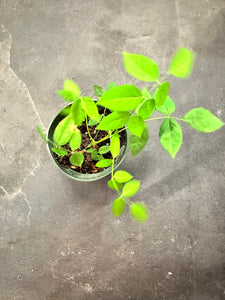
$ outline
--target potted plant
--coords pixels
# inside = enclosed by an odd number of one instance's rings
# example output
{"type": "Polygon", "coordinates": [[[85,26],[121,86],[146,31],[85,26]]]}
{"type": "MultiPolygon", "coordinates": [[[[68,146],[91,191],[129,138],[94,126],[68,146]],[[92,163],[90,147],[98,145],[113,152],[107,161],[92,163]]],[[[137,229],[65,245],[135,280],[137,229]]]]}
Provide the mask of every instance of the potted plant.
{"type": "Polygon", "coordinates": [[[195,59],[195,55],[189,50],[181,47],[176,51],[171,60],[168,72],[160,77],[157,63],[143,55],[123,52],[124,65],[127,72],[134,77],[148,83],[153,83],[151,87],[140,89],[133,85],[129,84],[118,86],[114,83],[110,83],[105,91],[101,86],[94,85],[94,91],[98,98],[95,102],[91,97],[81,96],[81,91],[77,84],[71,80],[65,80],[63,89],[58,91],[59,96],[70,103],[56,116],[50,126],[46,136],[38,125],[37,129],[43,139],[47,143],[50,154],[57,165],[66,175],[76,180],[87,181],[97,180],[111,174],[111,178],[108,182],[108,187],[116,191],[118,195],[112,204],[112,211],[115,217],[119,217],[123,213],[125,205],[130,205],[130,214],[136,221],[145,222],[148,218],[148,208],[143,202],[134,202],[129,199],[139,191],[140,181],[133,178],[131,174],[123,170],[116,171],[124,157],[127,146],[127,130],[130,134],[128,145],[133,156],[138,155],[147,143],[149,136],[148,128],[146,123],[151,120],[162,119],[159,134],[160,142],[173,159],[182,145],[182,130],[178,122],[184,122],[196,130],[204,132],[212,132],[222,127],[225,124],[208,110],[201,107],[195,108],[186,113],[182,119],[171,115],[175,110],[175,104],[169,96],[170,84],[166,79],[171,75],[181,78],[186,78],[191,74],[195,59]],[[160,116],[152,117],[155,111],[160,112],[160,116]]]}

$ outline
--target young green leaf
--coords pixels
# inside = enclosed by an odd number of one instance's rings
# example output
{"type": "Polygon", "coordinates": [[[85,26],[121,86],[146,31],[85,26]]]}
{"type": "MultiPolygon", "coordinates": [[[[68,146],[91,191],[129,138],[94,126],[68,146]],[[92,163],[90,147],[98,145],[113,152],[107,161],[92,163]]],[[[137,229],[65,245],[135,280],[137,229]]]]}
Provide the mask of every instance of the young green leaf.
{"type": "Polygon", "coordinates": [[[136,180],[132,180],[128,182],[124,185],[122,192],[122,195],[120,196],[125,197],[131,197],[136,194],[139,189],[140,185],[140,181],[136,180]]]}
{"type": "Polygon", "coordinates": [[[108,84],[107,91],[108,91],[116,87],[116,83],[115,82],[111,82],[108,84]]]}
{"type": "Polygon", "coordinates": [[[98,154],[98,152],[99,151],[95,150],[91,152],[91,156],[92,160],[99,161],[104,158],[103,157],[103,156],[98,154]]]}
{"type": "Polygon", "coordinates": [[[83,154],[79,152],[75,152],[70,158],[70,162],[72,165],[81,167],[84,160],[84,156],[83,154]]]}
{"type": "Polygon", "coordinates": [[[75,100],[74,94],[70,91],[64,90],[58,90],[57,92],[59,96],[60,96],[65,100],[71,102],[75,100]]]}
{"type": "Polygon", "coordinates": [[[146,222],[148,220],[149,216],[148,208],[147,207],[144,203],[140,202],[135,202],[137,203],[132,203],[130,207],[130,213],[133,218],[137,221],[140,222],[146,222]]]}
{"type": "Polygon", "coordinates": [[[193,128],[199,131],[206,132],[211,132],[216,130],[220,128],[224,125],[224,122],[210,112],[209,110],[200,107],[191,110],[184,116],[183,121],[187,123],[193,128]]]}
{"type": "Polygon", "coordinates": [[[147,98],[151,98],[151,96],[149,92],[145,86],[141,91],[143,96],[147,98]]]}
{"type": "Polygon", "coordinates": [[[105,107],[113,111],[127,111],[135,109],[140,103],[142,99],[142,95],[140,90],[136,87],[132,85],[123,85],[114,88],[106,92],[97,103],[97,105],[100,105],[105,107]]]}
{"type": "Polygon", "coordinates": [[[170,86],[169,83],[170,82],[165,82],[161,84],[157,90],[154,95],[155,97],[155,102],[156,106],[160,106],[164,104],[168,95],[170,86]]]}
{"type": "Polygon", "coordinates": [[[88,124],[88,126],[93,126],[98,124],[102,119],[103,115],[99,115],[99,117],[98,121],[92,120],[94,119],[89,119],[88,124]]]}
{"type": "Polygon", "coordinates": [[[187,49],[182,47],[180,47],[172,57],[169,69],[170,74],[180,78],[184,78],[188,77],[191,73],[193,68],[195,57],[194,53],[187,49]]]}
{"type": "Polygon", "coordinates": [[[86,153],[91,153],[95,151],[97,152],[95,149],[91,148],[90,148],[86,150],[86,153]]]}
{"type": "Polygon", "coordinates": [[[100,86],[96,85],[93,86],[95,95],[99,98],[103,96],[106,91],[100,86]]]}
{"type": "Polygon", "coordinates": [[[36,125],[36,128],[39,134],[46,144],[47,142],[48,144],[48,139],[47,139],[45,134],[43,132],[40,126],[38,125],[36,125]]]}
{"type": "Polygon", "coordinates": [[[99,115],[97,107],[95,101],[94,102],[91,98],[87,97],[82,97],[81,100],[81,105],[84,110],[89,117],[90,118],[96,121],[99,121],[100,116],[99,115]]]}
{"type": "Polygon", "coordinates": [[[60,122],[55,129],[53,138],[58,145],[63,145],[69,142],[73,133],[74,127],[75,124],[70,115],[69,115],[60,122]]]}
{"type": "Polygon", "coordinates": [[[105,154],[109,152],[110,150],[110,146],[103,146],[99,148],[98,153],[101,154],[105,154]]]}
{"type": "Polygon", "coordinates": [[[140,116],[133,116],[129,119],[128,124],[128,128],[130,132],[134,135],[139,136],[137,137],[141,137],[143,133],[145,127],[145,123],[142,117],[140,116]]]}
{"type": "Polygon", "coordinates": [[[165,103],[161,106],[157,106],[156,109],[157,111],[166,115],[172,114],[175,110],[175,105],[172,99],[168,96],[167,95],[165,103]]]}
{"type": "Polygon", "coordinates": [[[122,187],[123,186],[122,183],[119,183],[114,179],[110,180],[109,179],[108,184],[109,188],[113,190],[120,190],[122,187]]]}
{"type": "Polygon", "coordinates": [[[125,171],[121,170],[120,171],[116,171],[114,175],[114,179],[118,182],[120,183],[124,183],[132,179],[133,177],[132,175],[125,171]]]}
{"type": "Polygon", "coordinates": [[[125,204],[124,200],[120,198],[118,198],[114,200],[112,204],[112,212],[115,217],[118,217],[122,215],[120,214],[122,214],[124,210],[125,204]]]}
{"type": "Polygon", "coordinates": [[[152,60],[145,56],[138,54],[136,54],[128,53],[124,51],[123,53],[124,65],[127,72],[132,76],[140,80],[145,81],[151,82],[157,80],[159,76],[159,72],[157,64],[152,60]]]}
{"type": "Polygon", "coordinates": [[[147,125],[145,123],[145,127],[141,137],[140,137],[133,135],[130,138],[129,143],[129,147],[133,156],[135,156],[140,153],[140,152],[144,147],[147,143],[149,137],[149,133],[147,125]]]}
{"type": "Polygon", "coordinates": [[[72,136],[69,142],[70,148],[73,150],[75,150],[80,147],[81,143],[81,133],[79,129],[77,128],[75,128],[73,132],[72,136]]]}
{"type": "Polygon", "coordinates": [[[118,132],[116,131],[112,136],[111,140],[110,141],[110,150],[112,154],[113,158],[115,158],[119,155],[120,151],[120,140],[118,132]]]}
{"type": "Polygon", "coordinates": [[[86,115],[84,109],[82,108],[81,101],[80,99],[76,99],[73,103],[71,107],[71,114],[72,118],[77,126],[81,125],[84,120],[86,115]]]}
{"type": "Polygon", "coordinates": [[[124,126],[127,122],[129,120],[130,114],[129,112],[117,112],[117,111],[110,114],[103,118],[99,125],[95,128],[98,130],[106,130],[104,131],[114,130],[118,129],[124,126]]]}
{"type": "Polygon", "coordinates": [[[182,143],[182,130],[180,126],[177,122],[177,121],[171,118],[168,118],[163,121],[160,127],[159,138],[160,136],[160,141],[165,150],[170,154],[173,159],[180,148],[182,143]]]}
{"type": "Polygon", "coordinates": [[[64,149],[62,149],[56,148],[55,147],[51,149],[53,152],[63,157],[64,156],[68,154],[68,152],[64,149]]]}
{"type": "Polygon", "coordinates": [[[149,118],[153,113],[155,108],[155,100],[153,99],[146,99],[140,107],[139,107],[137,112],[139,116],[140,116],[145,120],[149,118]]]}
{"type": "Polygon", "coordinates": [[[102,159],[96,163],[96,167],[104,168],[108,167],[112,165],[112,159],[102,159]]]}
{"type": "Polygon", "coordinates": [[[66,90],[72,92],[73,96],[74,94],[74,99],[80,96],[81,92],[80,89],[77,84],[73,81],[69,79],[66,79],[64,82],[64,90],[66,90]]]}

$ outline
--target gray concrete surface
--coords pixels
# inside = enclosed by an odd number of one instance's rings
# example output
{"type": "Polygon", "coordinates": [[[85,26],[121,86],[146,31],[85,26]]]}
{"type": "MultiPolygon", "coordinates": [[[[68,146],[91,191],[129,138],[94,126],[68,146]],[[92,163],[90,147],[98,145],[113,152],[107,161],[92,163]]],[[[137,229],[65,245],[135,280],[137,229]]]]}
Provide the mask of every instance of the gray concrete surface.
{"type": "Polygon", "coordinates": [[[131,220],[127,212],[118,221],[110,214],[110,205],[115,196],[106,186],[107,178],[95,183],[82,183],[73,181],[65,177],[56,169],[35,129],[37,123],[47,128],[51,120],[64,104],[55,93],[60,88],[65,78],[72,78],[79,84],[85,95],[93,96],[92,85],[97,84],[106,86],[110,80],[120,84],[136,81],[124,72],[121,54],[123,50],[146,55],[157,61],[163,73],[167,69],[171,55],[180,44],[197,52],[196,64],[192,76],[185,81],[170,77],[171,95],[177,106],[177,116],[182,116],[193,107],[204,106],[225,121],[225,2],[221,0],[207,1],[137,0],[103,1],[79,0],[73,1],[45,0],[0,0],[0,118],[0,151],[1,155],[0,184],[0,300],[7,300],[141,299],[158,300],[164,299],[213,300],[225,299],[225,193],[224,183],[225,175],[225,151],[224,128],[211,134],[204,134],[183,126],[184,141],[180,151],[174,161],[162,148],[158,139],[159,122],[149,124],[150,138],[148,145],[134,161],[129,152],[122,167],[132,173],[136,172],[136,178],[141,180],[141,189],[136,198],[146,203],[150,210],[150,220],[143,226],[131,220]]]}

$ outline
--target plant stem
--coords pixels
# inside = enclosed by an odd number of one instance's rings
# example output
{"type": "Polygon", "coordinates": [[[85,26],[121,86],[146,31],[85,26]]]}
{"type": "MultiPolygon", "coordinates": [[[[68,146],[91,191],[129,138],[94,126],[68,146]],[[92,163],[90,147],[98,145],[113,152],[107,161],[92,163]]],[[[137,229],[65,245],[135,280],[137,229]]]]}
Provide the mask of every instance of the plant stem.
{"type": "Polygon", "coordinates": [[[148,121],[160,119],[169,118],[169,115],[166,116],[156,117],[145,120],[146,121],[148,121]]]}
{"type": "Polygon", "coordinates": [[[129,128],[127,127],[125,127],[120,130],[117,132],[119,133],[129,128]]]}
{"type": "Polygon", "coordinates": [[[97,144],[105,140],[110,138],[110,137],[109,133],[107,136],[102,139],[98,141],[94,141],[94,144],[97,144]]]}
{"type": "Polygon", "coordinates": [[[86,116],[86,126],[88,134],[92,142],[95,144],[95,141],[92,137],[89,130],[88,124],[87,115],[86,116]]]}

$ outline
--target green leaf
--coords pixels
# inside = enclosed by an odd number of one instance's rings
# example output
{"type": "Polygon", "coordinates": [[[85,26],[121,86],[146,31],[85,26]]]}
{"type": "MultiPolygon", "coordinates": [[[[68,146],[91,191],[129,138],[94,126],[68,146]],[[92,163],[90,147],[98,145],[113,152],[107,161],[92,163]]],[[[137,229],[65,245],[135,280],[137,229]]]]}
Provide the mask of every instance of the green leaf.
{"type": "Polygon", "coordinates": [[[96,85],[93,86],[95,95],[99,98],[103,96],[106,91],[100,86],[96,85]]]}
{"type": "Polygon", "coordinates": [[[128,128],[130,132],[134,135],[139,136],[137,137],[141,137],[143,133],[145,127],[145,123],[142,117],[140,116],[133,116],[129,119],[128,124],[128,128]]]}
{"type": "Polygon", "coordinates": [[[138,109],[138,112],[137,112],[139,116],[140,116],[145,120],[149,118],[153,113],[155,108],[155,100],[153,99],[146,99],[141,105],[138,109]]]}
{"type": "Polygon", "coordinates": [[[110,146],[103,146],[99,148],[98,153],[101,154],[105,154],[109,152],[110,150],[110,146]]]}
{"type": "Polygon", "coordinates": [[[175,110],[175,105],[172,99],[168,96],[167,95],[165,103],[161,106],[156,107],[156,109],[157,111],[166,115],[172,114],[175,110]]]}
{"type": "Polygon", "coordinates": [[[199,131],[206,132],[211,132],[216,130],[220,128],[224,125],[224,122],[210,112],[209,110],[200,107],[191,110],[184,116],[183,121],[187,123],[193,128],[199,131]]]}
{"type": "Polygon", "coordinates": [[[73,133],[73,131],[75,127],[74,121],[72,120],[70,115],[69,115],[60,122],[55,129],[53,138],[58,145],[63,145],[69,142],[73,133]]]}
{"type": "Polygon", "coordinates": [[[55,153],[63,157],[64,156],[68,154],[68,152],[64,149],[54,148],[50,149],[55,153]]]}
{"type": "Polygon", "coordinates": [[[129,143],[129,147],[133,156],[135,156],[140,153],[141,150],[143,149],[147,142],[149,137],[149,134],[147,125],[145,123],[145,127],[141,137],[140,137],[133,135],[130,138],[129,143]]]}
{"type": "Polygon", "coordinates": [[[63,108],[60,113],[60,115],[64,116],[65,117],[69,115],[70,113],[71,106],[66,106],[68,107],[63,108]]]}
{"type": "Polygon", "coordinates": [[[88,122],[88,126],[92,126],[96,125],[102,120],[103,116],[104,115],[99,115],[99,120],[97,121],[91,119],[90,118],[88,122]]]}
{"type": "Polygon", "coordinates": [[[145,56],[139,54],[135,54],[124,52],[123,53],[124,65],[127,72],[132,76],[140,80],[145,81],[151,82],[157,80],[159,76],[159,72],[157,64],[152,60],[145,56]]]}
{"type": "Polygon", "coordinates": [[[36,128],[39,134],[46,144],[47,142],[48,144],[48,139],[47,139],[45,134],[43,132],[40,126],[38,125],[36,125],[36,128]]]}
{"type": "Polygon", "coordinates": [[[115,217],[118,217],[122,215],[120,214],[122,214],[124,210],[125,204],[124,200],[120,198],[118,198],[114,200],[112,204],[112,212],[115,217]]]}
{"type": "Polygon", "coordinates": [[[75,100],[75,98],[72,92],[71,91],[63,90],[58,90],[57,92],[59,96],[60,96],[65,100],[71,102],[75,100]]]}
{"type": "Polygon", "coordinates": [[[75,152],[70,158],[70,162],[72,165],[81,167],[84,160],[84,156],[83,154],[79,152],[75,152]]]}
{"type": "Polygon", "coordinates": [[[193,67],[195,59],[195,54],[193,53],[189,50],[185,48],[181,47],[180,47],[173,56],[170,63],[169,72],[173,75],[180,78],[185,78],[187,77],[191,74],[193,67]]]}
{"type": "Polygon", "coordinates": [[[114,112],[110,114],[103,118],[99,125],[95,128],[98,130],[106,130],[104,131],[114,130],[118,129],[124,126],[127,122],[129,120],[130,114],[129,112],[114,112]]]}
{"type": "Polygon", "coordinates": [[[74,96],[74,98],[76,98],[80,96],[81,92],[79,86],[73,81],[69,79],[66,79],[64,82],[64,90],[66,90],[72,92],[72,93],[74,96]]]}
{"type": "Polygon", "coordinates": [[[119,183],[114,179],[110,180],[109,179],[108,184],[109,188],[113,190],[120,190],[122,187],[123,186],[122,183],[119,183]]]}
{"type": "Polygon", "coordinates": [[[114,88],[106,92],[97,103],[97,105],[100,105],[105,107],[113,111],[127,111],[135,109],[140,103],[142,99],[142,95],[140,90],[136,87],[132,85],[123,85],[114,88]]]}
{"type": "Polygon", "coordinates": [[[120,196],[125,197],[131,197],[136,194],[139,189],[140,185],[140,181],[136,180],[132,180],[128,182],[124,185],[122,192],[122,195],[120,196]]]}
{"type": "Polygon", "coordinates": [[[81,105],[81,101],[82,100],[78,99],[74,101],[71,107],[71,114],[72,118],[77,126],[80,126],[84,120],[86,115],[84,110],[81,105]]]}
{"type": "Polygon", "coordinates": [[[94,102],[91,98],[87,97],[82,97],[81,99],[82,107],[86,113],[89,117],[89,118],[99,122],[100,117],[98,111],[97,104],[96,106],[95,100],[94,102]]]}
{"type": "Polygon", "coordinates": [[[112,159],[102,159],[96,163],[96,167],[99,167],[104,168],[108,167],[112,165],[112,159]]]}
{"type": "Polygon", "coordinates": [[[108,84],[107,91],[108,91],[116,87],[116,83],[115,82],[111,82],[108,84]]]}
{"type": "Polygon", "coordinates": [[[101,161],[99,160],[103,159],[103,156],[98,154],[98,152],[99,151],[95,150],[91,152],[91,156],[92,160],[97,161],[101,161]]]}
{"type": "Polygon", "coordinates": [[[180,148],[182,143],[182,130],[180,126],[177,122],[177,121],[171,118],[168,118],[163,121],[160,127],[159,138],[160,136],[160,141],[165,150],[170,154],[173,159],[180,148]]]}
{"type": "Polygon", "coordinates": [[[140,202],[136,202],[136,203],[131,204],[130,209],[130,213],[131,215],[136,221],[141,222],[146,222],[148,220],[149,216],[148,208],[147,207],[144,203],[140,202]]]}
{"type": "Polygon", "coordinates": [[[72,136],[69,142],[70,148],[73,150],[75,150],[79,148],[81,144],[81,133],[79,129],[77,128],[75,128],[73,132],[72,136]]]}
{"type": "Polygon", "coordinates": [[[120,183],[124,183],[132,179],[134,177],[129,173],[125,171],[121,170],[120,171],[116,171],[114,175],[114,179],[118,182],[120,183]]]}
{"type": "Polygon", "coordinates": [[[142,92],[142,95],[147,98],[151,98],[151,96],[149,92],[146,87],[144,87],[141,92],[142,92]]]}
{"type": "Polygon", "coordinates": [[[90,148],[86,150],[86,153],[91,153],[95,151],[97,152],[95,149],[91,148],[90,148]]]}
{"type": "Polygon", "coordinates": [[[168,95],[170,86],[169,83],[170,82],[165,82],[163,83],[162,83],[156,91],[154,95],[155,95],[155,102],[156,106],[160,106],[164,104],[168,95]]]}
{"type": "Polygon", "coordinates": [[[110,150],[112,154],[113,158],[115,158],[119,155],[120,151],[120,140],[118,132],[116,130],[112,136],[111,140],[110,141],[110,150]]]}

